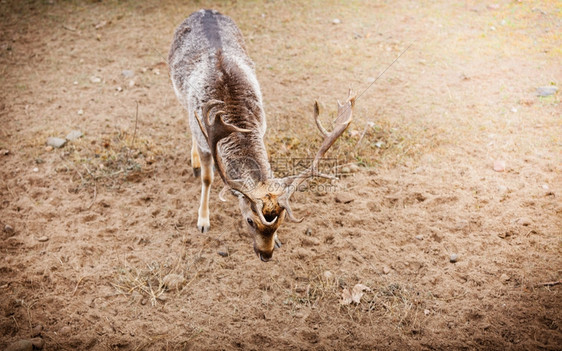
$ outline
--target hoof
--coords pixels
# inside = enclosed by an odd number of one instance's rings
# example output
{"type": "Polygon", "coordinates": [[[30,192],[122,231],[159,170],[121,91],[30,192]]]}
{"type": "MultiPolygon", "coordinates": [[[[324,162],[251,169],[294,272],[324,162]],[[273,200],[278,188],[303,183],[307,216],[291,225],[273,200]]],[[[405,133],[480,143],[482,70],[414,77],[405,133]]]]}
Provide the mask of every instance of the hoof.
{"type": "Polygon", "coordinates": [[[209,231],[210,227],[210,223],[209,219],[199,218],[198,221],[197,226],[198,230],[202,233],[205,233],[209,231]]]}
{"type": "Polygon", "coordinates": [[[201,174],[201,168],[199,167],[195,168],[193,168],[193,173],[194,177],[199,178],[201,174]]]}

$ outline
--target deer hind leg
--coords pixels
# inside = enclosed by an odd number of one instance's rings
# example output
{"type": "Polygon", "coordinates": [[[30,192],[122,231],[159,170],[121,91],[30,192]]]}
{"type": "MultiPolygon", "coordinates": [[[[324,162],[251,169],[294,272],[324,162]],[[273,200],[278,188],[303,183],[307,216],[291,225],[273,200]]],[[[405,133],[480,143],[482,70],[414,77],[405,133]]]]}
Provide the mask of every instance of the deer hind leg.
{"type": "Polygon", "coordinates": [[[197,227],[200,232],[204,233],[208,231],[210,227],[210,218],[209,201],[211,185],[213,180],[213,176],[212,157],[210,153],[204,153],[198,150],[199,154],[198,152],[200,162],[201,176],[202,185],[201,196],[201,200],[198,215],[197,227]]]}
{"type": "Polygon", "coordinates": [[[199,177],[201,173],[201,164],[197,143],[194,136],[192,138],[191,159],[191,164],[193,169],[193,173],[195,177],[199,177]]]}

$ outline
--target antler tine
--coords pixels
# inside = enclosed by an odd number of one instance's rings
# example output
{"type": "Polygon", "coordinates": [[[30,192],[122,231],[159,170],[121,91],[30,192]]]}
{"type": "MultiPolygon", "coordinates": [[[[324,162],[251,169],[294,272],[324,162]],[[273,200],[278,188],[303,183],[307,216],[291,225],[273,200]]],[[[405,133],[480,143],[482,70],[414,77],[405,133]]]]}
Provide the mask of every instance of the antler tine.
{"type": "Polygon", "coordinates": [[[336,119],[334,122],[335,126],[331,133],[328,133],[321,125],[318,119],[319,112],[317,102],[314,106],[314,117],[318,127],[324,136],[324,139],[312,163],[310,168],[295,177],[286,178],[285,191],[281,197],[280,195],[279,203],[285,208],[290,219],[295,219],[292,215],[289,203],[290,197],[305,180],[315,175],[325,176],[317,172],[318,164],[320,160],[329,149],[348,127],[352,120],[352,114],[355,102],[355,97],[350,89],[348,93],[348,97],[345,103],[343,104],[338,103],[338,114],[336,119]]]}
{"type": "Polygon", "coordinates": [[[240,128],[225,122],[222,117],[222,116],[227,113],[221,110],[216,112],[212,122],[210,120],[210,114],[213,108],[224,103],[218,100],[211,100],[204,106],[202,110],[204,117],[203,124],[196,111],[195,116],[202,132],[206,139],[208,144],[218,172],[224,183],[234,190],[246,196],[250,201],[254,202],[256,201],[246,193],[239,182],[237,182],[228,178],[223,164],[218,155],[218,143],[223,139],[235,132],[246,133],[252,132],[251,130],[240,128]]]}
{"type": "Polygon", "coordinates": [[[304,217],[299,219],[295,218],[293,214],[292,210],[290,206],[289,199],[292,193],[293,192],[289,193],[285,193],[281,196],[278,199],[278,204],[283,208],[284,208],[288,219],[292,222],[301,223],[304,219],[304,217]]]}
{"type": "Polygon", "coordinates": [[[314,106],[314,118],[317,126],[323,136],[326,137],[328,136],[328,132],[326,130],[322,125],[318,117],[319,117],[319,108],[318,103],[319,102],[315,101],[314,106]]]}

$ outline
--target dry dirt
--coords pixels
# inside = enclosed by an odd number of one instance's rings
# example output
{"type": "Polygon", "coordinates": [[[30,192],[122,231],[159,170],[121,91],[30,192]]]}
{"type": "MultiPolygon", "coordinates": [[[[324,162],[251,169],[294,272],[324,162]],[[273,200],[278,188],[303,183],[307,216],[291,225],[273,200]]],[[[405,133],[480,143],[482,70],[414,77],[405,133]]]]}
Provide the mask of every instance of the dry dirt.
{"type": "Polygon", "coordinates": [[[562,8],[559,1],[394,1],[193,1],[5,1],[0,1],[0,177],[0,348],[36,335],[45,341],[44,350],[371,349],[560,349],[562,340],[562,254],[562,124],[559,94],[538,98],[536,88],[562,83],[562,8]],[[271,158],[278,166],[292,157],[310,157],[321,140],[311,120],[313,99],[321,101],[325,122],[334,116],[336,99],[344,99],[350,86],[359,92],[353,125],[330,152],[344,174],[339,182],[318,184],[295,196],[293,210],[306,221],[285,224],[278,233],[284,245],[267,265],[258,260],[243,226],[236,201],[218,202],[219,180],[213,189],[210,233],[202,234],[195,229],[200,185],[192,175],[189,157],[190,137],[185,114],[173,94],[165,59],[175,27],[193,10],[213,7],[232,17],[243,31],[261,83],[268,117],[267,143],[271,158]],[[358,304],[341,305],[342,292],[359,284],[369,287],[358,304]],[[74,129],[85,135],[57,150],[46,147],[47,137],[63,137],[74,129]],[[411,43],[411,47],[369,90],[364,90],[411,43]]]}

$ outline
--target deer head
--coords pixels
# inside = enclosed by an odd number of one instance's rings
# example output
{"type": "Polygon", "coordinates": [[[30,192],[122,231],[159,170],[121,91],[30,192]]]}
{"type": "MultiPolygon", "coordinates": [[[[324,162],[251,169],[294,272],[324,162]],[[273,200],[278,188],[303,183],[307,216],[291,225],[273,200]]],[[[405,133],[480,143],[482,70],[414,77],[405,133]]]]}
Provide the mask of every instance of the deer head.
{"type": "Polygon", "coordinates": [[[218,156],[218,143],[233,133],[250,133],[251,130],[239,128],[223,121],[222,116],[226,114],[222,109],[212,113],[213,109],[223,104],[222,102],[215,100],[208,102],[204,107],[202,111],[204,117],[203,121],[195,114],[198,124],[210,147],[217,171],[224,182],[225,186],[220,196],[222,200],[224,190],[229,190],[238,196],[240,209],[249,232],[254,239],[254,250],[260,259],[265,262],[271,259],[274,249],[280,247],[280,243],[277,239],[276,231],[285,219],[294,222],[302,222],[303,219],[298,219],[294,216],[290,206],[290,199],[294,193],[304,181],[315,176],[334,178],[333,176],[323,174],[318,171],[318,166],[321,159],[328,150],[347,128],[351,122],[355,99],[350,89],[347,99],[344,104],[338,103],[338,113],[334,125],[334,129],[329,133],[322,125],[319,119],[319,111],[318,102],[314,103],[314,118],[317,126],[324,139],[309,168],[296,176],[267,179],[256,184],[248,184],[246,180],[229,177],[221,160],[218,156]]]}

